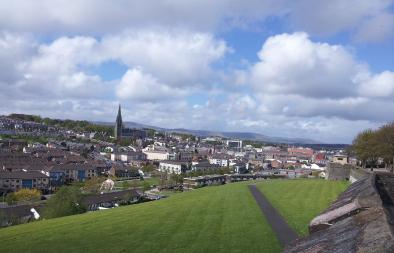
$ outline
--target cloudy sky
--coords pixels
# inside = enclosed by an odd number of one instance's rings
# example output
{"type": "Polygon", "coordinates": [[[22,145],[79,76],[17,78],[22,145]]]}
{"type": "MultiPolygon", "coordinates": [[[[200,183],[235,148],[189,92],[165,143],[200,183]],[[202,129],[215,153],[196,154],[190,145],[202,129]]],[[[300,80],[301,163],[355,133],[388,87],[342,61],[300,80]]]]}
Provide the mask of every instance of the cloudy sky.
{"type": "Polygon", "coordinates": [[[357,132],[366,128],[374,128],[394,118],[394,0],[334,0],[330,1],[304,0],[162,0],[74,0],[0,0],[0,114],[25,113],[61,118],[114,121],[118,103],[122,103],[124,120],[166,127],[230,131],[250,131],[273,136],[309,138],[324,142],[349,143],[357,132]]]}

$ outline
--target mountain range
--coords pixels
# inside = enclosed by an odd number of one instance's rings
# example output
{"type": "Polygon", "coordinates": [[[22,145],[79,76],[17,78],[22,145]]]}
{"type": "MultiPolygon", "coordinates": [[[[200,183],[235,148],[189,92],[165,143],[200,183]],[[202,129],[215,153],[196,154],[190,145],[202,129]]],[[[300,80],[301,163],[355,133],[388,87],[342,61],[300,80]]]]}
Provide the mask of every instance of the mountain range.
{"type": "MultiPolygon", "coordinates": [[[[295,138],[277,137],[269,136],[257,133],[247,132],[227,132],[204,130],[198,130],[179,128],[165,128],[143,124],[129,121],[130,122],[123,122],[124,126],[128,128],[144,129],[145,128],[153,129],[157,131],[172,132],[182,133],[187,134],[191,134],[197,136],[204,137],[213,136],[236,139],[261,141],[271,143],[301,144],[318,144],[322,143],[311,139],[303,138],[295,138]]],[[[103,125],[111,125],[114,123],[104,122],[94,122],[92,123],[103,125]]]]}

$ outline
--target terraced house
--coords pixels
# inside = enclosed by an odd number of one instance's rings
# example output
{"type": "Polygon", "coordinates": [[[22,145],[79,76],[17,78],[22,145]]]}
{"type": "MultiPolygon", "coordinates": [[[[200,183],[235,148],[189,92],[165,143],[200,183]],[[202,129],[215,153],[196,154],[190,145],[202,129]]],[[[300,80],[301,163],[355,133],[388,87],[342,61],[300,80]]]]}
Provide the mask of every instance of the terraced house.
{"type": "Polygon", "coordinates": [[[9,192],[13,192],[23,188],[35,188],[40,190],[45,193],[49,191],[50,183],[49,176],[41,172],[37,171],[22,171],[8,172],[2,171],[4,172],[0,172],[0,191],[5,193],[9,192]]]}
{"type": "Polygon", "coordinates": [[[51,169],[49,173],[52,181],[57,183],[55,184],[61,184],[65,182],[82,182],[95,177],[103,175],[107,172],[107,168],[105,165],[83,164],[63,164],[59,165],[56,165],[51,169]]]}

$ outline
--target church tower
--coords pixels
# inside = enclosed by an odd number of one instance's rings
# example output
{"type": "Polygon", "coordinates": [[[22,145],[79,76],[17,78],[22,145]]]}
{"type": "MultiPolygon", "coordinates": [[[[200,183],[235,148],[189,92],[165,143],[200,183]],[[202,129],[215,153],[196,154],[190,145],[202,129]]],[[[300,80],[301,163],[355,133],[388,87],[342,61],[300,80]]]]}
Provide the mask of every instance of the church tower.
{"type": "Polygon", "coordinates": [[[121,107],[119,103],[118,113],[116,119],[116,121],[114,129],[114,136],[117,141],[120,141],[122,138],[122,133],[123,125],[121,113],[121,107]]]}

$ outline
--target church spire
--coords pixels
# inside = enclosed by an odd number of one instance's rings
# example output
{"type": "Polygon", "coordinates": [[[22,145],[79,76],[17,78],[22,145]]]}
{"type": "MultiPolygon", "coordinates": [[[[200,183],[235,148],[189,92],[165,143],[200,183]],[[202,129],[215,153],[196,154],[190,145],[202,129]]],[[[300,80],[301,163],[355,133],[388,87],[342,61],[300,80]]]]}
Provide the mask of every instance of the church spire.
{"type": "Polygon", "coordinates": [[[118,120],[122,121],[121,110],[121,105],[119,104],[117,116],[117,119],[115,120],[120,121],[118,120]]]}
{"type": "Polygon", "coordinates": [[[122,133],[123,125],[121,111],[121,106],[119,103],[118,113],[116,119],[116,121],[114,131],[114,136],[116,140],[120,141],[122,137],[122,133]]]}

